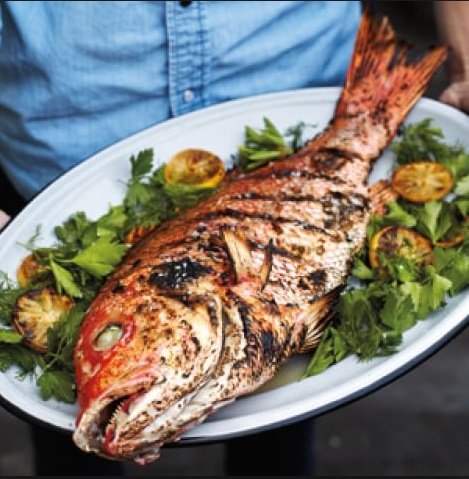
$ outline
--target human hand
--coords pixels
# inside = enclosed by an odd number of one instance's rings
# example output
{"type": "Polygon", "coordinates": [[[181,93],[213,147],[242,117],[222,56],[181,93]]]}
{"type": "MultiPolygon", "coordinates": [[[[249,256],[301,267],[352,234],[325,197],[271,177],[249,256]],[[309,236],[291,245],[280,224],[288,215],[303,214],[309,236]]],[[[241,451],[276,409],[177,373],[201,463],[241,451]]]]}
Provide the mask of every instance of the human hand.
{"type": "Polygon", "coordinates": [[[10,218],[6,213],[1,210],[0,211],[0,230],[7,224],[10,219],[10,218]]]}
{"type": "Polygon", "coordinates": [[[434,1],[435,17],[442,43],[449,47],[448,63],[449,85],[440,97],[440,100],[468,113],[469,113],[469,40],[467,34],[467,26],[469,23],[469,2],[447,1],[434,1]]]}
{"type": "Polygon", "coordinates": [[[453,106],[468,113],[469,113],[469,78],[464,80],[452,82],[444,91],[440,97],[440,100],[443,102],[453,106]]]}

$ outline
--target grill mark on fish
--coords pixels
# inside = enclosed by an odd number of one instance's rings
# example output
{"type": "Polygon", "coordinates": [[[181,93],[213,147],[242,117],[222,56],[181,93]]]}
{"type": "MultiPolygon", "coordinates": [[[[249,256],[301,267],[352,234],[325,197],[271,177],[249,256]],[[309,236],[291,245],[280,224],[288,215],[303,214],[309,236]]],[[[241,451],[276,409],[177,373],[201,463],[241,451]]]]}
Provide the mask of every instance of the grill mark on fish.
{"type": "Polygon", "coordinates": [[[234,201],[265,201],[266,205],[261,203],[258,208],[252,205],[240,203],[239,207],[233,204],[221,211],[216,210],[206,214],[203,219],[212,219],[217,216],[228,216],[237,218],[265,219],[275,223],[292,223],[298,225],[307,230],[314,231],[333,237],[338,236],[330,231],[339,226],[342,231],[346,230],[353,225],[353,221],[357,219],[352,216],[356,213],[361,217],[369,207],[369,202],[364,196],[358,193],[350,193],[333,192],[320,198],[291,197],[294,204],[304,199],[306,203],[314,203],[322,208],[324,214],[312,218],[319,224],[312,224],[310,220],[302,219],[308,214],[307,210],[289,207],[287,202],[289,198],[276,199],[273,195],[252,193],[239,194],[227,199],[234,201]],[[274,208],[279,214],[283,209],[287,216],[273,216],[270,212],[274,208]]]}
{"type": "Polygon", "coordinates": [[[132,263],[131,268],[134,269],[141,265],[142,261],[141,259],[138,259],[136,260],[132,263]]]}
{"type": "MultiPolygon", "coordinates": [[[[228,295],[235,304],[243,325],[243,332],[247,345],[245,349],[246,358],[235,363],[233,367],[236,369],[248,365],[253,361],[260,360],[268,364],[275,363],[281,360],[287,351],[287,346],[290,340],[290,335],[286,334],[285,341],[281,342],[277,338],[272,324],[266,322],[262,324],[257,323],[256,319],[251,317],[251,308],[245,301],[236,294],[229,290],[228,295]],[[262,353],[259,358],[258,352],[262,353]]],[[[267,308],[274,311],[278,314],[279,310],[276,304],[274,308],[272,301],[266,304],[267,308]]],[[[255,375],[261,376],[262,372],[262,368],[254,368],[255,375]]]]}
{"type": "Polygon", "coordinates": [[[119,281],[116,285],[115,284],[111,290],[112,293],[117,294],[123,293],[125,290],[125,288],[119,281]]]}
{"type": "Polygon", "coordinates": [[[345,195],[337,192],[333,192],[323,198],[322,203],[325,215],[324,224],[325,228],[332,228],[337,225],[347,228],[353,225],[354,220],[353,215],[357,213],[365,214],[369,207],[369,199],[358,193],[352,193],[345,195]]]}
{"type": "Polygon", "coordinates": [[[359,193],[351,192],[332,191],[330,194],[320,197],[312,195],[293,195],[280,193],[279,195],[255,193],[240,193],[228,197],[227,200],[243,200],[262,201],[285,202],[291,201],[292,202],[313,202],[322,204],[330,202],[331,198],[345,201],[355,205],[365,207],[368,203],[368,198],[359,193]]]}
{"type": "Polygon", "coordinates": [[[281,304],[288,307],[295,306],[304,306],[305,304],[313,302],[319,298],[326,291],[326,282],[316,284],[311,281],[308,276],[292,277],[284,276],[280,276],[269,283],[269,293],[276,297],[281,304]],[[285,300],[286,298],[290,298],[294,296],[296,301],[293,303],[285,300]]]}
{"type": "MultiPolygon", "coordinates": [[[[330,231],[340,226],[342,231],[353,225],[352,215],[357,212],[362,213],[369,208],[370,203],[367,197],[357,192],[330,191],[327,195],[315,199],[312,195],[300,196],[288,195],[280,196],[280,201],[273,195],[254,193],[243,193],[229,196],[226,200],[243,201],[272,201],[313,202],[322,205],[325,214],[322,227],[301,219],[284,217],[261,212],[243,212],[238,209],[228,208],[222,211],[213,211],[191,219],[187,226],[189,233],[187,237],[162,242],[157,245],[157,250],[161,251],[187,245],[191,245],[198,241],[198,250],[208,252],[212,260],[219,261],[226,254],[223,248],[213,239],[219,229],[223,227],[229,228],[233,225],[225,223],[219,224],[216,228],[209,224],[202,223],[225,216],[237,219],[246,218],[256,220],[265,220],[270,222],[273,229],[279,234],[281,233],[278,223],[286,223],[290,222],[307,230],[330,236],[333,240],[337,240],[337,232],[330,231]],[[202,234],[208,236],[204,239],[200,238],[202,234]]],[[[290,257],[288,250],[277,248],[273,250],[275,254],[286,257],[290,257]]],[[[141,259],[138,264],[133,263],[132,267],[141,266],[141,259]]],[[[254,245],[260,249],[260,245],[254,245]]]]}
{"type": "Polygon", "coordinates": [[[359,160],[360,161],[367,161],[362,158],[357,154],[355,152],[351,152],[341,148],[328,146],[326,145],[317,150],[313,154],[312,159],[314,163],[318,163],[328,169],[333,169],[338,170],[348,162],[359,160]]]}
{"type": "Polygon", "coordinates": [[[213,300],[209,300],[206,304],[207,304],[207,309],[209,314],[210,322],[213,328],[216,329],[216,328],[218,324],[218,314],[216,305],[213,300]]]}
{"type": "Polygon", "coordinates": [[[337,184],[347,184],[347,182],[338,176],[304,170],[298,170],[295,168],[286,168],[280,170],[270,169],[264,170],[262,169],[256,172],[238,176],[232,179],[231,183],[241,182],[241,181],[245,180],[275,178],[284,178],[286,177],[310,180],[318,179],[327,180],[333,180],[337,184]]]}
{"type": "Polygon", "coordinates": [[[192,260],[185,256],[182,260],[164,263],[155,268],[148,278],[148,282],[152,285],[162,289],[177,289],[189,282],[198,278],[203,275],[211,273],[212,269],[192,260]]]}
{"type": "Polygon", "coordinates": [[[202,302],[202,297],[197,295],[190,295],[186,292],[182,292],[172,291],[165,290],[163,296],[166,298],[182,303],[185,307],[190,308],[196,304],[202,302]]]}
{"type": "Polygon", "coordinates": [[[337,237],[336,232],[330,231],[307,222],[293,218],[286,218],[265,213],[261,214],[255,213],[247,213],[228,208],[218,211],[214,211],[203,215],[197,218],[198,221],[210,221],[210,220],[222,217],[230,217],[236,219],[242,219],[246,218],[263,221],[270,222],[274,228],[276,223],[291,223],[304,229],[309,231],[313,231],[333,238],[337,237]]]}
{"type": "Polygon", "coordinates": [[[327,272],[323,269],[318,269],[312,273],[308,276],[308,278],[313,284],[322,286],[325,284],[327,277],[327,272]]]}
{"type": "MultiPolygon", "coordinates": [[[[302,260],[301,256],[297,255],[286,249],[281,247],[278,247],[272,244],[270,247],[273,257],[274,255],[295,260],[302,260]]],[[[248,240],[248,244],[251,249],[256,250],[264,251],[267,249],[268,245],[261,244],[252,240],[248,240]]]]}
{"type": "MultiPolygon", "coordinates": [[[[235,304],[239,314],[239,316],[243,325],[243,334],[247,344],[246,347],[246,360],[249,361],[254,353],[255,355],[256,343],[256,339],[255,335],[252,331],[251,325],[250,310],[248,305],[237,295],[231,291],[228,291],[228,296],[235,304]]],[[[244,359],[241,364],[245,362],[244,359]]]]}

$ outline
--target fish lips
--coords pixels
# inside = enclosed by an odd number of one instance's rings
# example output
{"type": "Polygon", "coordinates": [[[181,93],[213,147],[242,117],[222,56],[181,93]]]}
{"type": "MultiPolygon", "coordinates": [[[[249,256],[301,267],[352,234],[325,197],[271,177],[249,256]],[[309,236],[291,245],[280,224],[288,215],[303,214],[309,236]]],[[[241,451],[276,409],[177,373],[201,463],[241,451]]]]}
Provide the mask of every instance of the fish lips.
{"type": "Polygon", "coordinates": [[[156,385],[161,383],[165,380],[152,368],[145,366],[127,375],[128,380],[122,382],[117,380],[115,384],[120,386],[110,388],[97,399],[89,398],[86,406],[82,407],[76,421],[76,428],[72,438],[79,448],[87,452],[94,452],[108,458],[116,458],[116,451],[111,448],[103,447],[106,443],[110,444],[110,431],[115,423],[117,413],[126,414],[133,402],[149,391],[156,385]]]}

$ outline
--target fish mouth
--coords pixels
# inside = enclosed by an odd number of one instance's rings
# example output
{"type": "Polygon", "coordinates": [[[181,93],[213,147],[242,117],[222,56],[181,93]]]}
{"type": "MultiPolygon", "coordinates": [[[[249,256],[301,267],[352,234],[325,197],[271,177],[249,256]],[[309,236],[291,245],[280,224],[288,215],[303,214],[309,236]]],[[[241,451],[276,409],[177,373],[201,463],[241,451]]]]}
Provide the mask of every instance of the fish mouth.
{"type": "MultiPolygon", "coordinates": [[[[128,457],[128,453],[120,447],[120,442],[116,440],[116,432],[118,428],[127,423],[129,418],[129,413],[133,405],[146,395],[153,387],[146,389],[135,389],[135,391],[129,391],[121,395],[112,394],[105,397],[83,411],[78,420],[76,429],[73,436],[74,441],[78,447],[87,452],[94,452],[104,457],[112,459],[133,459],[133,457],[128,457]]],[[[135,449],[132,456],[136,454],[135,449]]]]}
{"type": "Polygon", "coordinates": [[[117,455],[122,455],[122,451],[118,450],[116,439],[116,432],[120,424],[125,424],[129,416],[129,411],[133,403],[146,394],[144,392],[140,392],[124,396],[109,403],[102,411],[100,416],[101,422],[102,440],[101,447],[103,452],[107,455],[113,457],[117,455]]]}
{"type": "Polygon", "coordinates": [[[161,380],[144,389],[135,387],[119,394],[108,394],[83,411],[77,422],[77,427],[73,436],[74,441],[78,447],[87,452],[93,452],[108,459],[133,461],[138,464],[142,465],[155,460],[159,457],[161,445],[166,441],[165,428],[178,412],[182,411],[195,393],[186,391],[166,402],[157,412],[153,409],[155,401],[163,403],[162,399],[162,391],[166,384],[166,380],[161,380]]]}

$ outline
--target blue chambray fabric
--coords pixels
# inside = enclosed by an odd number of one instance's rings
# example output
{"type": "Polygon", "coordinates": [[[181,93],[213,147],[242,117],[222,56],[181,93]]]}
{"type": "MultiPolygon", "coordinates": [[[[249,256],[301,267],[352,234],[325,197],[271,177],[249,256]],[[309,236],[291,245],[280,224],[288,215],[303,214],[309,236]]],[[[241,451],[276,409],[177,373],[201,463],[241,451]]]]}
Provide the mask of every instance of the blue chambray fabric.
{"type": "Polygon", "coordinates": [[[66,170],[107,146],[138,131],[169,118],[224,101],[269,92],[313,86],[338,85],[342,83],[350,59],[360,15],[360,2],[243,1],[194,1],[184,7],[180,2],[136,1],[2,1],[0,5],[0,164],[21,194],[29,198],[66,170]]]}

